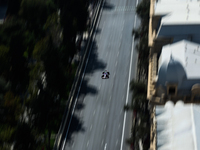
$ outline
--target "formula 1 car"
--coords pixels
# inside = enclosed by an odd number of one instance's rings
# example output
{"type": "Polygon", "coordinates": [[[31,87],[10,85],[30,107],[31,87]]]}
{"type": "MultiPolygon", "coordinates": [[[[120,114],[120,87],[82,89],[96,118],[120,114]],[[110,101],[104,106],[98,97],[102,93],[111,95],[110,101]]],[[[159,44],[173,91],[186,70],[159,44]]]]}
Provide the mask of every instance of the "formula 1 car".
{"type": "Polygon", "coordinates": [[[104,79],[108,79],[110,74],[107,70],[106,70],[102,72],[102,74],[101,78],[104,79]]]}

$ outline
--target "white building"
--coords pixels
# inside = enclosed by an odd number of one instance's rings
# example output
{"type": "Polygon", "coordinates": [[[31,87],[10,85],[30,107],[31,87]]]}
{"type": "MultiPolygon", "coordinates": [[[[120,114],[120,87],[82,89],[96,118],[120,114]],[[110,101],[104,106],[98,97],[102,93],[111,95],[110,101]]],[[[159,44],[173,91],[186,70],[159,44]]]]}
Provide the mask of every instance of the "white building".
{"type": "Polygon", "coordinates": [[[199,150],[200,148],[200,119],[199,121],[200,113],[200,105],[190,104],[185,104],[181,101],[178,101],[174,106],[174,102],[169,101],[164,105],[155,107],[155,111],[154,122],[156,135],[155,138],[157,150],[199,150]]]}
{"type": "Polygon", "coordinates": [[[184,40],[183,40],[176,43],[170,44],[163,46],[160,57],[158,63],[158,68],[157,83],[156,81],[157,88],[163,88],[165,94],[178,95],[182,95],[182,96],[191,94],[192,87],[199,84],[200,86],[200,44],[199,44],[184,40]]]}
{"type": "MultiPolygon", "coordinates": [[[[200,70],[198,69],[200,56],[199,46],[200,42],[200,0],[151,0],[150,16],[149,25],[149,45],[150,49],[149,68],[147,98],[153,103],[164,103],[168,99],[172,99],[171,95],[172,96],[182,96],[181,99],[186,100],[184,99],[192,100],[197,97],[198,91],[200,94],[200,74],[200,70]],[[195,88],[195,91],[191,90],[195,88]]],[[[173,101],[175,98],[177,101],[181,97],[173,97],[173,101]]]]}

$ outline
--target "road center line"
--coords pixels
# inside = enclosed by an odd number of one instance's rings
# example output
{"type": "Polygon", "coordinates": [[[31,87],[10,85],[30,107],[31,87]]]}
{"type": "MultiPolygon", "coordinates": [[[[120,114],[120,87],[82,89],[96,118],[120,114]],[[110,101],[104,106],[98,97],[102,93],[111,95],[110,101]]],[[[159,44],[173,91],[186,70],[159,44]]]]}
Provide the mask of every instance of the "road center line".
{"type": "Polygon", "coordinates": [[[107,146],[107,142],[104,147],[104,150],[106,150],[107,146]]]}
{"type": "Polygon", "coordinates": [[[106,124],[104,127],[104,131],[106,128],[106,124]]]}
{"type": "Polygon", "coordinates": [[[93,116],[94,116],[96,112],[94,109],[93,116]]]}
{"type": "Polygon", "coordinates": [[[91,132],[93,126],[91,124],[90,129],[91,132]]]}
{"type": "Polygon", "coordinates": [[[89,144],[89,140],[87,143],[87,148],[89,144]]]}

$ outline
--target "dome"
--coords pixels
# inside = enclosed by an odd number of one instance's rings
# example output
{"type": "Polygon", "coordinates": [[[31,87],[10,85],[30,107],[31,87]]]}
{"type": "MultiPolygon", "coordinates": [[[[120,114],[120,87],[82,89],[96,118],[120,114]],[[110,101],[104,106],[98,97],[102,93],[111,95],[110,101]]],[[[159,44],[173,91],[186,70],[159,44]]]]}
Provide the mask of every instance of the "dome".
{"type": "Polygon", "coordinates": [[[179,100],[175,105],[175,107],[183,107],[184,106],[184,102],[181,100],[179,100]]]}
{"type": "Polygon", "coordinates": [[[173,83],[178,83],[179,87],[181,85],[182,81],[186,76],[186,74],[185,70],[180,62],[172,57],[172,56],[171,54],[170,60],[167,61],[167,60],[162,63],[164,64],[161,64],[161,66],[158,72],[158,80],[157,84],[160,85],[166,86],[165,84],[166,82],[173,83]]]}
{"type": "Polygon", "coordinates": [[[168,101],[166,102],[164,107],[168,109],[169,108],[173,108],[174,107],[174,103],[172,101],[168,101]]]}

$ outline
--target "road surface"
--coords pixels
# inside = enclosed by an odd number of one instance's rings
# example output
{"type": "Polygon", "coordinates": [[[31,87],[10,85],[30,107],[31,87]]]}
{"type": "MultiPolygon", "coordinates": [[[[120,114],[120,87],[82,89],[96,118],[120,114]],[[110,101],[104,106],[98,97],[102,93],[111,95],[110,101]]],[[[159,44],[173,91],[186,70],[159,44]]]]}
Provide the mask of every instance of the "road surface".
{"type": "Polygon", "coordinates": [[[125,114],[123,108],[127,101],[130,103],[131,97],[130,93],[127,92],[129,81],[136,77],[136,66],[137,54],[134,48],[134,41],[131,33],[134,26],[138,27],[138,23],[134,22],[137,20],[135,13],[136,9],[137,0],[106,0],[103,5],[98,24],[97,25],[95,37],[92,44],[91,51],[78,97],[76,108],[72,118],[72,120],[69,131],[63,150],[128,150],[129,146],[125,142],[126,138],[130,137],[131,123],[131,119],[132,115],[131,112],[125,114]],[[101,74],[106,68],[110,73],[110,79],[101,79],[101,74]]]}

